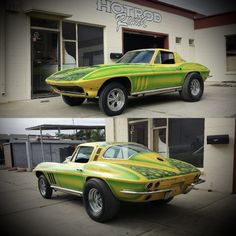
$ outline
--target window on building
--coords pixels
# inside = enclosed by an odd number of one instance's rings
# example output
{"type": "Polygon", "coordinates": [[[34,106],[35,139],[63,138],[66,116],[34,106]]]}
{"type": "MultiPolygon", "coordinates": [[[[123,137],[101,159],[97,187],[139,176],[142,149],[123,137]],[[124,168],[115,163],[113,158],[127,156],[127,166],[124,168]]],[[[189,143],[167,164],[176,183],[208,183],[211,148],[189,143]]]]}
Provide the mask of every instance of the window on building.
{"type": "Polygon", "coordinates": [[[159,153],[160,153],[165,156],[168,156],[168,152],[167,147],[168,149],[167,136],[167,119],[165,118],[155,118],[157,119],[153,119],[153,150],[159,153]]]}
{"type": "Polygon", "coordinates": [[[177,37],[175,38],[176,44],[181,44],[182,40],[182,38],[181,37],[177,37]]]}
{"type": "Polygon", "coordinates": [[[90,26],[83,25],[79,25],[78,28],[78,46],[79,62],[79,66],[89,66],[99,64],[103,64],[104,62],[103,41],[103,28],[90,26]]]}
{"type": "Polygon", "coordinates": [[[236,71],[236,35],[230,35],[225,37],[226,39],[226,61],[227,71],[236,71]]]}
{"type": "Polygon", "coordinates": [[[147,147],[148,145],[148,120],[138,119],[129,119],[129,140],[130,142],[134,142],[142,144],[147,147]]]}
{"type": "Polygon", "coordinates": [[[169,121],[169,157],[181,160],[192,164],[199,168],[203,167],[204,142],[204,119],[200,118],[192,119],[189,118],[185,119],[181,118],[181,119],[170,118],[169,121]]]}
{"type": "Polygon", "coordinates": [[[189,39],[189,46],[195,47],[193,46],[195,46],[195,40],[193,39],[189,39]]]}
{"type": "Polygon", "coordinates": [[[76,25],[75,23],[63,22],[62,25],[62,34],[63,38],[62,43],[62,68],[65,69],[76,67],[76,44],[77,40],[76,35],[76,25]]]}
{"type": "Polygon", "coordinates": [[[40,18],[36,18],[32,17],[31,20],[31,26],[36,27],[54,29],[59,29],[59,21],[56,20],[52,20],[40,18]]]}

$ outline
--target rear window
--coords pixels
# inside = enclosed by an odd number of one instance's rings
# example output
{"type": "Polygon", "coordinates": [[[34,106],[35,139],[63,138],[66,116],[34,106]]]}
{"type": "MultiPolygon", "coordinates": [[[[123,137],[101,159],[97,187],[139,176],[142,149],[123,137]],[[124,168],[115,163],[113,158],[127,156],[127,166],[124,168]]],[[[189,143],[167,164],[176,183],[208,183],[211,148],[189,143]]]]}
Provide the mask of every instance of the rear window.
{"type": "Polygon", "coordinates": [[[138,153],[151,152],[149,149],[144,146],[140,145],[137,145],[130,144],[126,145],[115,145],[111,147],[108,148],[104,154],[104,156],[102,157],[109,159],[128,159],[133,155],[138,153]]]}

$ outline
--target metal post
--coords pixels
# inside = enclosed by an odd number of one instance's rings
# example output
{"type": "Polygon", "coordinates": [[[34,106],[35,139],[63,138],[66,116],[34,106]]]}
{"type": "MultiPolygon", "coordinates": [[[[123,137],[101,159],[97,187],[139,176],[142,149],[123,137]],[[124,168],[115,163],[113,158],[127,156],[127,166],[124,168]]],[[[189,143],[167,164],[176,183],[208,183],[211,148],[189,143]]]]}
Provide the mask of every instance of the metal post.
{"type": "Polygon", "coordinates": [[[40,136],[41,146],[41,150],[42,154],[43,162],[45,161],[44,151],[43,142],[42,132],[42,128],[40,126],[40,136]]]}
{"type": "Polygon", "coordinates": [[[31,153],[32,154],[31,150],[31,146],[29,138],[30,134],[29,136],[28,134],[26,144],[26,149],[27,161],[28,171],[31,171],[32,169],[32,157],[31,153]]]}

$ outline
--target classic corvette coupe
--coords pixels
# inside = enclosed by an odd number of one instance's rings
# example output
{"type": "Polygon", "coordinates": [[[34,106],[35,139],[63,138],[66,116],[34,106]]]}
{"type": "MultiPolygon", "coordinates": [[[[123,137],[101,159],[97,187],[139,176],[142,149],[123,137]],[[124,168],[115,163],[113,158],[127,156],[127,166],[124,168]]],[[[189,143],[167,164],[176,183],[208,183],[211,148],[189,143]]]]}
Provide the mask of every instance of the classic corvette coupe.
{"type": "Polygon", "coordinates": [[[114,143],[96,142],[92,143],[81,144],[77,147],[72,156],[68,157],[63,163],[43,162],[36,166],[34,172],[38,178],[38,186],[40,194],[45,198],[51,198],[53,190],[79,195],[83,197],[85,207],[88,214],[93,220],[100,222],[105,222],[115,216],[119,208],[120,201],[138,202],[167,203],[176,195],[189,192],[197,184],[204,182],[200,178],[200,171],[190,164],[170,158],[166,158],[157,153],[150,150],[142,145],[135,143],[114,143]]]}
{"type": "Polygon", "coordinates": [[[57,72],[46,79],[46,81],[53,89],[56,93],[61,94],[65,103],[71,106],[81,105],[87,97],[90,100],[98,99],[100,109],[108,116],[118,115],[122,113],[126,106],[128,96],[137,96],[146,94],[171,92],[178,91],[184,100],[194,102],[199,100],[202,96],[204,88],[204,82],[207,78],[209,74],[209,69],[201,64],[185,62],[178,54],[178,53],[163,49],[144,49],[127,52],[116,64],[104,65],[97,65],[90,67],[82,67],[64,70],[57,72]]]}

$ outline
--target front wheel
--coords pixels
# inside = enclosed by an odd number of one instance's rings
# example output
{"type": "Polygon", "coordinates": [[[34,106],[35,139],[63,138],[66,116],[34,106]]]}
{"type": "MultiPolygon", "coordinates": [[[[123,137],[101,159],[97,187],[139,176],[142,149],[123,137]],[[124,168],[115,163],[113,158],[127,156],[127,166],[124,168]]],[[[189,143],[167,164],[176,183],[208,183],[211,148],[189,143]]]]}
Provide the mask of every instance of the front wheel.
{"type": "Polygon", "coordinates": [[[80,105],[84,102],[85,98],[75,97],[73,97],[62,95],[62,98],[65,103],[70,106],[76,106],[80,105]]]}
{"type": "Polygon", "coordinates": [[[183,85],[182,90],[180,93],[181,97],[186,101],[195,102],[200,100],[202,96],[204,89],[204,84],[202,78],[199,74],[195,73],[190,73],[186,78],[183,85]]]}
{"type": "Polygon", "coordinates": [[[48,181],[44,175],[40,175],[38,179],[38,188],[40,193],[44,198],[49,199],[51,198],[53,190],[52,189],[50,186],[49,182],[48,181]]]}
{"type": "Polygon", "coordinates": [[[107,185],[106,183],[99,179],[91,179],[86,182],[85,188],[84,186],[83,197],[84,201],[86,210],[89,216],[94,220],[100,222],[104,222],[109,220],[113,218],[117,213],[119,209],[119,204],[120,206],[119,200],[116,199],[110,189],[107,185]]]}
{"type": "Polygon", "coordinates": [[[127,102],[127,91],[123,85],[119,83],[110,83],[104,87],[100,94],[99,99],[99,106],[102,112],[103,111],[106,115],[111,116],[118,115],[122,113],[124,110],[126,106],[127,102]]]}

